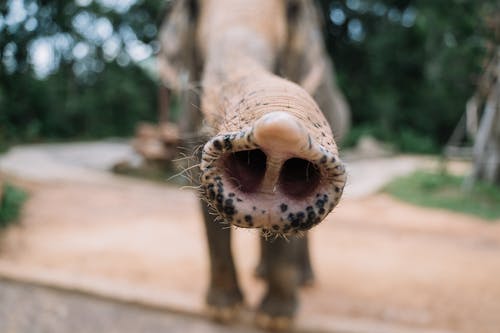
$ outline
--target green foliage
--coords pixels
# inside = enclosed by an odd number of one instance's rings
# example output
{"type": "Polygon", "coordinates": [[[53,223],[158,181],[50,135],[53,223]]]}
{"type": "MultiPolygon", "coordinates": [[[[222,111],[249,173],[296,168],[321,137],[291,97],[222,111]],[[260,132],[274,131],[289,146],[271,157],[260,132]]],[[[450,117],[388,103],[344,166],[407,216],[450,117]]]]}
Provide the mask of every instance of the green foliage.
{"type": "Polygon", "coordinates": [[[20,189],[9,184],[5,184],[2,190],[2,194],[0,197],[0,229],[4,228],[10,224],[17,221],[20,215],[21,209],[23,204],[27,198],[27,194],[20,189]]]}
{"type": "Polygon", "coordinates": [[[379,140],[385,140],[387,139],[384,134],[379,127],[372,126],[368,124],[360,124],[360,125],[353,127],[347,134],[345,138],[342,143],[343,148],[348,148],[353,147],[358,143],[359,139],[365,136],[370,136],[375,138],[379,140]]]}
{"type": "Polygon", "coordinates": [[[114,64],[109,64],[101,74],[96,77],[93,85],[88,85],[78,81],[67,71],[61,70],[42,81],[27,75],[11,75],[0,90],[11,97],[0,101],[0,109],[4,111],[0,116],[0,142],[40,141],[44,139],[71,138],[89,138],[111,136],[126,136],[131,134],[136,123],[142,120],[153,121],[155,115],[156,91],[156,84],[137,67],[122,68],[114,64]]]}
{"type": "Polygon", "coordinates": [[[364,136],[370,136],[382,141],[394,143],[399,150],[403,152],[423,153],[439,153],[438,147],[434,143],[434,142],[430,136],[424,133],[420,133],[410,128],[403,126],[396,131],[390,132],[386,131],[380,126],[362,123],[362,124],[353,127],[346,137],[342,145],[347,148],[355,146],[359,139],[364,136]]]}
{"type": "Polygon", "coordinates": [[[411,175],[397,179],[390,183],[385,189],[385,191],[398,198],[413,204],[435,208],[441,208],[464,213],[476,215],[486,219],[500,219],[500,188],[489,184],[479,183],[469,192],[464,192],[461,187],[463,182],[463,177],[454,176],[444,172],[427,172],[419,171],[411,175]]]}
{"type": "MultiPolygon", "coordinates": [[[[14,1],[8,0],[0,3],[0,149],[14,142],[69,138],[87,138],[131,135],[136,122],[141,120],[150,121],[155,119],[157,110],[156,83],[133,58],[134,45],[140,45],[153,55],[158,48],[156,35],[169,1],[143,0],[128,3],[130,7],[118,1],[95,1],[25,0],[20,2],[26,13],[18,22],[6,23],[14,1]],[[37,72],[33,57],[35,46],[41,41],[49,42],[52,47],[52,62],[44,68],[44,75],[37,72]],[[112,28],[106,36],[106,29],[96,29],[100,21],[112,28]]],[[[368,133],[379,139],[393,142],[402,151],[436,153],[449,137],[463,112],[466,99],[473,94],[475,80],[480,72],[486,43],[491,38],[484,27],[485,16],[499,6],[495,0],[457,0],[441,1],[419,0],[317,0],[323,10],[326,26],[326,44],[335,61],[339,82],[352,108],[354,128],[346,143],[352,145],[361,134],[368,133]],[[335,10],[340,16],[333,20],[335,10]]]]}
{"type": "Polygon", "coordinates": [[[129,8],[124,8],[120,2],[90,1],[78,5],[76,1],[56,1],[24,0],[21,4],[23,10],[17,9],[20,22],[6,23],[14,4],[10,0],[0,5],[0,102],[0,149],[17,142],[75,138],[83,139],[110,136],[131,136],[137,121],[154,121],[157,111],[157,84],[131,55],[133,47],[139,45],[154,52],[157,27],[163,16],[164,2],[151,0],[137,1],[129,8]],[[49,63],[36,67],[36,55],[48,54],[35,46],[41,43],[50,46],[49,63]],[[29,22],[36,22],[35,29],[31,28],[29,22]],[[100,29],[95,28],[101,22],[100,29]]]}
{"type": "Polygon", "coordinates": [[[466,101],[474,92],[476,79],[480,73],[486,45],[490,37],[485,28],[485,15],[492,12],[492,8],[498,5],[496,1],[478,1],[456,0],[445,1],[389,0],[357,0],[341,1],[321,0],[321,4],[324,12],[327,31],[326,44],[335,62],[340,85],[352,107],[354,130],[361,125],[363,132],[368,126],[378,139],[389,140],[403,151],[424,152],[435,152],[446,142],[464,111],[466,101]]]}
{"type": "Polygon", "coordinates": [[[438,153],[438,148],[435,144],[431,136],[424,133],[420,133],[415,130],[411,128],[407,128],[403,127],[398,133],[398,137],[390,141],[397,143],[401,151],[406,152],[423,153],[438,153]]]}

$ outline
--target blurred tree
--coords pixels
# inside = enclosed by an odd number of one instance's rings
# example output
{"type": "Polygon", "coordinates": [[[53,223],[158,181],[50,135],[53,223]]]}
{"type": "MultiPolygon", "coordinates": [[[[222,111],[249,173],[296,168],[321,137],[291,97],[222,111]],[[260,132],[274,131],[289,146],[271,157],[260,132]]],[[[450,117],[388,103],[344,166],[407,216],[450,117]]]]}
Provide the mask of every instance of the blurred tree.
{"type": "MultiPolygon", "coordinates": [[[[0,142],[75,137],[81,138],[114,135],[130,135],[137,120],[154,120],[157,113],[156,83],[145,68],[157,50],[156,33],[168,1],[148,0],[8,0],[0,3],[0,142]]],[[[339,81],[352,107],[354,128],[350,137],[352,141],[365,132],[393,142],[403,151],[436,152],[446,142],[463,111],[466,100],[472,94],[483,58],[486,34],[481,17],[497,5],[497,0],[450,0],[446,1],[414,0],[317,0],[323,10],[326,26],[326,44],[336,63],[339,81]]]]}
{"type": "Polygon", "coordinates": [[[484,20],[492,33],[492,38],[488,46],[489,60],[485,65],[484,72],[479,82],[478,88],[473,96],[468,100],[465,116],[468,134],[473,137],[474,141],[473,153],[474,161],[472,172],[466,179],[464,183],[464,189],[471,190],[475,182],[479,179],[483,180],[492,184],[500,185],[500,42],[500,7],[494,11],[489,12],[484,20]]]}
{"type": "Polygon", "coordinates": [[[154,120],[156,111],[156,84],[146,70],[142,69],[158,47],[155,41],[157,26],[161,21],[164,3],[160,1],[148,0],[137,1],[89,0],[62,1],[58,0],[9,0],[0,4],[0,138],[0,142],[33,141],[45,138],[67,138],[74,137],[85,138],[115,135],[130,135],[137,120],[154,120]]]}
{"type": "Polygon", "coordinates": [[[447,1],[413,0],[350,0],[342,1],[320,0],[324,12],[327,31],[326,43],[336,63],[340,83],[347,96],[353,111],[353,123],[359,127],[352,132],[356,136],[367,132],[381,139],[393,141],[400,149],[408,151],[435,152],[445,143],[463,112],[466,101],[471,94],[481,69],[487,35],[482,17],[498,5],[498,1],[451,0],[447,1]]]}

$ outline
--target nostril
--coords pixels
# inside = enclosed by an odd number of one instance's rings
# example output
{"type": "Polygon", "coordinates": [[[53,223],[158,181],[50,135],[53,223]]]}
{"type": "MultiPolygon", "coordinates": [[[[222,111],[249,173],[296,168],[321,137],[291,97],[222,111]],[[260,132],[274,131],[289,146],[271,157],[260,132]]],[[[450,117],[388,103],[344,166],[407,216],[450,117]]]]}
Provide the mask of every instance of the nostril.
{"type": "Polygon", "coordinates": [[[286,195],[296,199],[304,198],[311,194],[319,185],[321,176],[318,168],[313,162],[298,158],[291,158],[284,163],[280,175],[279,182],[281,191],[286,195]]]}
{"type": "Polygon", "coordinates": [[[260,184],[265,174],[267,157],[263,151],[259,149],[252,150],[240,151],[229,154],[223,161],[225,172],[228,174],[230,182],[242,192],[254,192],[260,184]]]}

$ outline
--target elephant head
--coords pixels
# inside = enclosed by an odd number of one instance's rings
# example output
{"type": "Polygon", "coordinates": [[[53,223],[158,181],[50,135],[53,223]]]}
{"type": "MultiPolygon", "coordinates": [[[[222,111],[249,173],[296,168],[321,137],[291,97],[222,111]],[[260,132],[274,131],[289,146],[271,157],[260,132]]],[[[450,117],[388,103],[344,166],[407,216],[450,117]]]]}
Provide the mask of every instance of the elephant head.
{"type": "Polygon", "coordinates": [[[201,84],[201,132],[208,134],[201,158],[200,186],[204,197],[222,218],[236,226],[261,228],[268,233],[290,234],[307,230],[322,221],[338,202],[342,194],[346,179],[344,165],[339,158],[334,132],[337,138],[343,135],[348,125],[348,110],[342,96],[331,80],[332,68],[324,49],[314,6],[310,0],[183,0],[175,2],[160,34],[162,49],[159,58],[162,81],[170,87],[179,88],[186,77],[201,84]],[[321,102],[322,109],[316,102],[321,102]]]}

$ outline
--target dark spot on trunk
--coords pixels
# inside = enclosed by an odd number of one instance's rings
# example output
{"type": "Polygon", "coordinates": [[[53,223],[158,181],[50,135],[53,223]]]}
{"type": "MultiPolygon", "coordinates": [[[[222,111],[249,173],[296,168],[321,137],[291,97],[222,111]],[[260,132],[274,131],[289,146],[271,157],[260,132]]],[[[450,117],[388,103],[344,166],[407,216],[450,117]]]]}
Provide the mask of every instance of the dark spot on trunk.
{"type": "Polygon", "coordinates": [[[325,203],[322,199],[318,199],[316,202],[316,207],[321,208],[323,208],[325,203]]]}
{"type": "Polygon", "coordinates": [[[222,203],[224,198],[222,194],[218,194],[217,193],[216,198],[217,203],[223,204],[222,203]]]}
{"type": "Polygon", "coordinates": [[[235,211],[234,206],[225,206],[223,212],[224,210],[224,212],[227,217],[231,216],[235,214],[235,211]]]}
{"type": "Polygon", "coordinates": [[[231,137],[229,135],[225,135],[224,138],[224,146],[225,150],[231,150],[232,148],[232,144],[231,137]]]}

